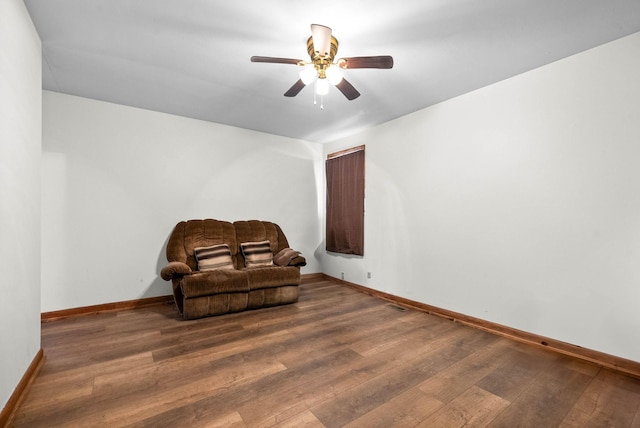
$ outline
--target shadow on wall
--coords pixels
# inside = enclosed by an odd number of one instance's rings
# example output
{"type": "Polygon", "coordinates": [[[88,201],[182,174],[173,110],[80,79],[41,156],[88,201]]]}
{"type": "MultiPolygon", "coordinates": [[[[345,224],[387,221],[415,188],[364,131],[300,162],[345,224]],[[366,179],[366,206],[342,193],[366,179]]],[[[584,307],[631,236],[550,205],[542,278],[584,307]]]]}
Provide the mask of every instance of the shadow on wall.
{"type": "Polygon", "coordinates": [[[314,252],[314,256],[315,256],[317,260],[323,260],[324,257],[326,253],[325,250],[325,240],[323,239],[316,248],[314,252]]]}
{"type": "Polygon", "coordinates": [[[166,253],[166,249],[170,234],[170,231],[166,237],[157,258],[155,273],[156,271],[156,276],[139,298],[148,298],[168,295],[172,295],[171,282],[163,280],[160,276],[161,269],[167,264],[166,253]]]}
{"type": "Polygon", "coordinates": [[[362,283],[364,256],[331,252],[326,250],[326,241],[323,239],[313,252],[316,259],[321,261],[321,272],[335,278],[353,282],[362,286],[362,283]]]}

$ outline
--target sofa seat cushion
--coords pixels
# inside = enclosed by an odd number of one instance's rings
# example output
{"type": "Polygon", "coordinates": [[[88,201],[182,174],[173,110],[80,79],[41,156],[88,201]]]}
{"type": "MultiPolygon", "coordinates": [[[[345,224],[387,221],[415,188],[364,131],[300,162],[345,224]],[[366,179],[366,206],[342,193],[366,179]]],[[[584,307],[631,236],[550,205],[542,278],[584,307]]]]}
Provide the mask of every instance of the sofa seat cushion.
{"type": "Polygon", "coordinates": [[[272,267],[266,267],[246,269],[245,271],[247,275],[250,290],[278,287],[288,285],[298,285],[300,281],[300,272],[298,268],[292,267],[270,266],[272,267]]]}
{"type": "Polygon", "coordinates": [[[189,298],[226,293],[234,293],[249,292],[247,272],[238,270],[228,270],[216,270],[196,272],[183,278],[181,282],[182,292],[185,298],[189,298]]]}

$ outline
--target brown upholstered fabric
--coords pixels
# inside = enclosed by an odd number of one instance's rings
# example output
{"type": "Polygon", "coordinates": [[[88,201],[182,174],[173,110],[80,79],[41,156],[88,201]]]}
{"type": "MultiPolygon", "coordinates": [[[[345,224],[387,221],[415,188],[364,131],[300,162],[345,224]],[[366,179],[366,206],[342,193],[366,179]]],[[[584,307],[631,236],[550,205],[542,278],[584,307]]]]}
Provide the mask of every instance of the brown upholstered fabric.
{"type": "Polygon", "coordinates": [[[244,242],[268,240],[274,245],[277,245],[278,237],[278,232],[273,223],[264,221],[252,220],[247,221],[237,221],[232,224],[236,230],[236,235],[239,242],[244,242]]]}
{"type": "Polygon", "coordinates": [[[274,223],[256,220],[229,222],[211,219],[180,221],[175,227],[168,241],[166,250],[168,265],[162,269],[161,275],[163,279],[172,281],[176,306],[185,319],[190,319],[294,302],[298,300],[298,287],[300,280],[300,267],[306,264],[304,257],[298,254],[290,261],[288,266],[273,266],[245,269],[245,262],[239,247],[242,242],[268,241],[273,255],[290,246],[287,239],[279,226],[274,223]],[[198,247],[208,247],[222,244],[229,245],[235,269],[224,270],[198,271],[194,251],[198,247]]]}
{"type": "Polygon", "coordinates": [[[298,300],[299,292],[299,286],[280,286],[282,287],[268,288],[264,288],[256,290],[253,290],[249,293],[247,307],[249,309],[253,309],[284,304],[294,303],[298,300]]]}
{"type": "Polygon", "coordinates": [[[210,316],[221,315],[234,312],[239,312],[248,309],[248,293],[227,293],[221,294],[205,296],[184,300],[184,310],[183,315],[184,319],[195,319],[210,316]]]}
{"type": "Polygon", "coordinates": [[[187,265],[185,263],[176,261],[172,261],[167,264],[161,271],[161,277],[167,281],[171,279],[175,276],[181,276],[189,274],[192,272],[191,268],[187,265]]]}
{"type": "Polygon", "coordinates": [[[272,267],[257,268],[247,269],[248,285],[250,290],[265,288],[270,288],[299,283],[300,277],[299,269],[292,267],[270,266],[272,267]]]}
{"type": "Polygon", "coordinates": [[[289,266],[293,266],[299,268],[303,266],[306,266],[306,258],[301,255],[299,255],[289,262],[289,266]]]}
{"type": "Polygon", "coordinates": [[[185,253],[187,257],[187,264],[194,270],[198,269],[194,254],[195,247],[206,247],[221,244],[228,244],[235,266],[235,258],[237,258],[238,248],[238,244],[235,238],[236,236],[233,225],[229,222],[209,219],[203,220],[191,220],[185,223],[183,240],[185,253]]]}
{"type": "Polygon", "coordinates": [[[198,272],[188,276],[184,277],[181,283],[182,292],[185,298],[191,298],[206,295],[229,293],[245,292],[249,292],[248,277],[244,272],[236,270],[228,270],[215,270],[198,272]]]}
{"type": "MultiPolygon", "coordinates": [[[[280,237],[280,231],[273,223],[264,221],[252,220],[247,221],[237,221],[233,223],[233,225],[236,231],[236,237],[239,244],[248,242],[252,242],[268,240],[270,243],[272,252],[276,255],[280,237]]],[[[238,258],[239,262],[238,268],[245,267],[245,262],[241,251],[238,258]]]]}
{"type": "Polygon", "coordinates": [[[273,261],[275,265],[282,266],[288,266],[291,261],[301,253],[290,248],[285,248],[280,251],[273,257],[273,261]]]}

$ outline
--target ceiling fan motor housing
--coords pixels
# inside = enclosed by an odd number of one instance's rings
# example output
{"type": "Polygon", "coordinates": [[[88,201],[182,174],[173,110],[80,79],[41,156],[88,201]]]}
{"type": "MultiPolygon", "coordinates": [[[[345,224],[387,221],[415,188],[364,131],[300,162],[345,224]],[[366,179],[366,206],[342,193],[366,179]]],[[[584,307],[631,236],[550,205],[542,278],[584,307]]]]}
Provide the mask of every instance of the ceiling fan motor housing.
{"type": "Polygon", "coordinates": [[[318,72],[318,78],[326,78],[326,69],[332,64],[335,57],[337,53],[339,44],[337,40],[334,36],[331,36],[330,41],[330,51],[328,55],[322,55],[314,50],[314,46],[313,37],[309,37],[307,41],[307,51],[315,68],[318,72]]]}

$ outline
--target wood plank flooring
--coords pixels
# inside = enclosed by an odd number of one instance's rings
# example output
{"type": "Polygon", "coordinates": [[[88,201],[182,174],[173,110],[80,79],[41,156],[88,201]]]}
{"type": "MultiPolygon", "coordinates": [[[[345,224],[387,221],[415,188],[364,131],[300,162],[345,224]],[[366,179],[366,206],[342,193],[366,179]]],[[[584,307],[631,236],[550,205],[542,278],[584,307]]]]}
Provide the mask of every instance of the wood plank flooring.
{"type": "Polygon", "coordinates": [[[13,427],[80,427],[97,426],[120,427],[451,427],[640,427],[640,380],[585,362],[526,345],[412,309],[402,311],[386,302],[328,280],[305,280],[297,304],[189,321],[181,321],[173,304],[163,304],[132,310],[64,319],[42,324],[42,345],[47,359],[17,414],[13,427]]]}

